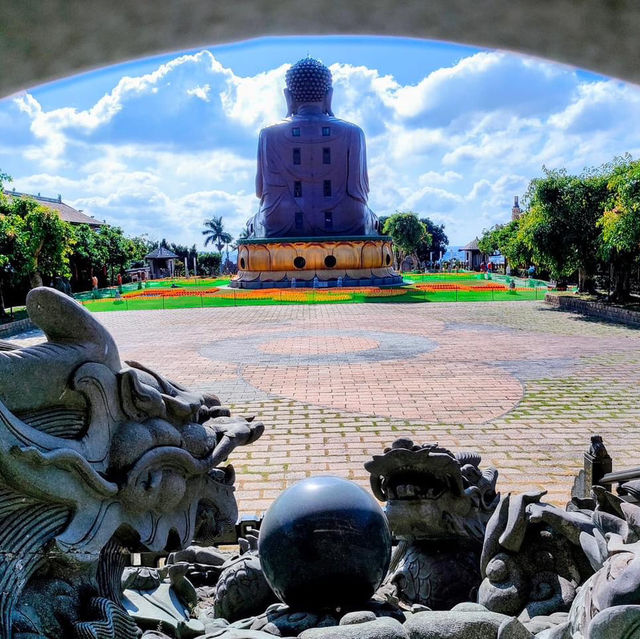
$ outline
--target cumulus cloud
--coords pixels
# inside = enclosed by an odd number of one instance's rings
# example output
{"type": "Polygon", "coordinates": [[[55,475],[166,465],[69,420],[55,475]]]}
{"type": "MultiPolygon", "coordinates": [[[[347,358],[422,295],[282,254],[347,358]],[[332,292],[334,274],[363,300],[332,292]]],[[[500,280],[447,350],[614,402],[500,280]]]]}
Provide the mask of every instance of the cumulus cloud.
{"type": "MultiPolygon", "coordinates": [[[[359,124],[367,136],[372,209],[383,216],[408,208],[445,225],[453,244],[466,243],[485,227],[509,219],[513,196],[523,194],[530,179],[540,174],[542,164],[574,170],[601,163],[625,152],[640,155],[640,89],[615,81],[586,79],[576,71],[544,62],[498,52],[480,52],[405,86],[370,65],[333,64],[335,115],[359,124]]],[[[87,109],[67,107],[45,109],[34,91],[0,102],[0,167],[14,176],[17,190],[64,196],[65,201],[131,232],[188,244],[202,244],[202,221],[214,215],[222,215],[230,231],[236,236],[259,204],[254,194],[256,143],[259,129],[283,118],[286,106],[282,94],[286,64],[245,77],[219,62],[210,51],[178,56],[149,73],[123,77],[87,109]]]]}

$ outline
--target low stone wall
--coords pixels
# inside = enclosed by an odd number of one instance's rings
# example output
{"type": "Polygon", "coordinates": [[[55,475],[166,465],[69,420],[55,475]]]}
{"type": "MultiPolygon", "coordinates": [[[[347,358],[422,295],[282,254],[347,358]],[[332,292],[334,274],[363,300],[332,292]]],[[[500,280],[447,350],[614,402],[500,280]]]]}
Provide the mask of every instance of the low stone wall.
{"type": "Polygon", "coordinates": [[[618,322],[640,327],[640,312],[625,309],[608,305],[603,303],[587,301],[570,297],[571,296],[551,294],[547,293],[545,297],[546,303],[563,310],[577,312],[611,321],[618,322]]]}
{"type": "Polygon", "coordinates": [[[0,339],[5,339],[12,336],[26,331],[31,330],[36,328],[30,319],[23,319],[0,326],[0,339]]]}

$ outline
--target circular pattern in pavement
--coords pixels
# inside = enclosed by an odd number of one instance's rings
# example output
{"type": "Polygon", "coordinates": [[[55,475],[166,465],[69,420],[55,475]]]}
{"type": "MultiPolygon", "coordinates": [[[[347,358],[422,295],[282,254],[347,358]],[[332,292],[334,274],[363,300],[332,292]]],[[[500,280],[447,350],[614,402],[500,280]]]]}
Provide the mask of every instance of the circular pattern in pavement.
{"type": "Polygon", "coordinates": [[[200,354],[210,359],[228,361],[234,364],[243,364],[277,366],[367,363],[394,360],[406,360],[432,351],[438,347],[437,341],[418,335],[378,331],[367,331],[365,338],[362,331],[349,330],[339,331],[315,330],[286,330],[281,333],[255,334],[233,339],[223,339],[212,342],[199,349],[200,354]],[[278,341],[284,348],[279,350],[278,341]]]}
{"type": "Polygon", "coordinates": [[[268,341],[258,346],[259,350],[265,353],[273,355],[285,355],[314,356],[330,354],[343,354],[379,348],[379,341],[369,338],[346,336],[302,336],[296,337],[282,338],[268,341]]]}

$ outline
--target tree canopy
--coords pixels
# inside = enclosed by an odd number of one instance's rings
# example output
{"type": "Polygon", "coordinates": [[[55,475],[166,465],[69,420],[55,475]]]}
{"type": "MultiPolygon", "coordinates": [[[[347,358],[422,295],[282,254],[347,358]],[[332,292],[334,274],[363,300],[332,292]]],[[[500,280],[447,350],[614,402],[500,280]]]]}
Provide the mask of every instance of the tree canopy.
{"type": "Polygon", "coordinates": [[[57,212],[40,205],[34,200],[26,198],[8,198],[3,196],[0,200],[0,252],[7,269],[14,276],[27,278],[32,287],[42,285],[44,275],[52,277],[56,275],[69,276],[69,260],[75,240],[70,225],[63,221],[57,212]]]}
{"type": "Polygon", "coordinates": [[[478,246],[485,254],[499,250],[512,266],[523,267],[530,262],[549,272],[559,283],[577,275],[580,291],[593,291],[598,273],[601,281],[610,273],[613,277],[613,297],[620,300],[628,299],[631,289],[631,276],[635,268],[640,267],[640,163],[627,154],[599,167],[588,169],[577,175],[570,175],[564,170],[543,170],[543,176],[532,180],[523,201],[524,211],[519,219],[504,225],[497,225],[484,232],[478,246]]]}
{"type": "Polygon", "coordinates": [[[424,224],[427,232],[423,239],[419,244],[416,250],[417,256],[422,261],[430,261],[432,254],[434,259],[436,259],[446,252],[449,242],[448,238],[444,230],[444,224],[436,225],[429,217],[425,218],[420,218],[420,222],[424,224]]]}
{"type": "Polygon", "coordinates": [[[506,263],[515,268],[525,268],[532,260],[532,252],[522,239],[520,232],[520,219],[516,219],[506,224],[496,225],[489,230],[485,230],[477,245],[481,252],[490,255],[498,252],[504,256],[506,263]]]}
{"type": "MultiPolygon", "coordinates": [[[[91,275],[98,275],[102,285],[114,283],[117,275],[134,263],[141,263],[153,244],[145,237],[128,237],[120,227],[106,225],[93,229],[87,225],[72,225],[62,220],[58,212],[45,206],[28,197],[8,197],[3,194],[3,184],[11,179],[0,170],[0,315],[4,314],[4,294],[9,288],[22,294],[29,288],[47,283],[58,277],[71,279],[77,289],[90,287],[91,275]]],[[[190,249],[185,248],[184,255],[196,254],[195,245],[190,249]]]]}
{"type": "Polygon", "coordinates": [[[392,237],[396,254],[397,265],[399,266],[406,256],[413,256],[417,263],[419,263],[419,259],[417,255],[418,248],[425,245],[430,246],[432,238],[424,223],[419,220],[415,212],[408,211],[406,212],[397,212],[385,220],[383,228],[383,233],[392,237]]]}
{"type": "Polygon", "coordinates": [[[615,285],[614,296],[619,299],[625,299],[629,296],[631,271],[640,260],[640,162],[634,161],[629,157],[617,159],[609,177],[607,185],[609,196],[606,209],[598,222],[602,234],[601,241],[601,256],[610,262],[615,272],[615,285]]]}
{"type": "Polygon", "coordinates": [[[528,208],[520,227],[521,238],[532,252],[534,260],[548,269],[554,278],[561,281],[577,271],[579,290],[592,291],[594,286],[593,278],[596,271],[600,232],[597,224],[604,211],[607,198],[607,177],[603,169],[595,169],[577,176],[568,175],[565,171],[552,171],[544,169],[544,177],[532,180],[525,198],[528,208]]]}

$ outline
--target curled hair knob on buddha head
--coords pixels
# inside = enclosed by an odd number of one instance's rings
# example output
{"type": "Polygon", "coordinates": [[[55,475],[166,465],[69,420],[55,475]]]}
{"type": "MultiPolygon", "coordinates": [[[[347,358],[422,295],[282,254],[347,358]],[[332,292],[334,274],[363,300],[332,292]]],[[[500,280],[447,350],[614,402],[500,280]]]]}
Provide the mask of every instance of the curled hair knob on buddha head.
{"type": "Polygon", "coordinates": [[[295,115],[301,105],[317,105],[322,109],[322,113],[332,116],[331,105],[332,91],[332,77],[330,71],[321,61],[308,57],[300,60],[289,68],[286,74],[286,87],[284,91],[288,109],[287,116],[295,115]]]}

